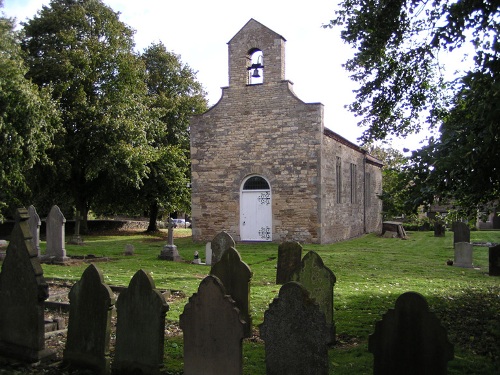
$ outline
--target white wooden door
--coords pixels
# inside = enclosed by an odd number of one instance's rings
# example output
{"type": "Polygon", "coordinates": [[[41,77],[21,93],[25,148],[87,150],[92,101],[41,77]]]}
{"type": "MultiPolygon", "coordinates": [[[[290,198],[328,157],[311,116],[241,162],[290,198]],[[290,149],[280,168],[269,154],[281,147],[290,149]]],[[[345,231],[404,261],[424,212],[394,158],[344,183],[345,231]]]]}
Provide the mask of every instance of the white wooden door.
{"type": "Polygon", "coordinates": [[[272,215],[271,192],[268,190],[243,190],[241,194],[240,203],[240,236],[242,241],[272,241],[272,215]]]}

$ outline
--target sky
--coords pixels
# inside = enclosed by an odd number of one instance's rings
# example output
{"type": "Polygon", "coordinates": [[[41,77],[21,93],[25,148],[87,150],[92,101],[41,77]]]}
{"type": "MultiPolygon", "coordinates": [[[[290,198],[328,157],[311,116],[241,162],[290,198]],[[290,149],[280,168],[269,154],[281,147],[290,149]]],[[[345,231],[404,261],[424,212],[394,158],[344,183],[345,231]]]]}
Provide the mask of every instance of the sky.
{"type": "MultiPolygon", "coordinates": [[[[182,62],[189,65],[197,74],[197,79],[204,87],[211,107],[221,98],[222,88],[228,85],[228,41],[252,18],[286,38],[285,55],[285,79],[292,81],[295,94],[306,103],[320,103],[324,104],[325,126],[352,142],[356,143],[363,130],[357,126],[358,119],[345,108],[355,97],[353,91],[356,86],[342,66],[354,51],[340,39],[340,29],[322,28],[335,16],[338,0],[309,0],[305,1],[273,0],[250,2],[242,2],[235,0],[140,0],[104,0],[105,4],[120,14],[120,20],[136,31],[135,35],[136,51],[142,51],[153,43],[162,42],[168,50],[180,55],[182,62]]],[[[4,0],[4,14],[21,22],[32,18],[50,0],[4,0]]],[[[391,146],[398,149],[408,148],[412,150],[419,148],[419,140],[423,138],[423,134],[393,141],[391,146]]]]}

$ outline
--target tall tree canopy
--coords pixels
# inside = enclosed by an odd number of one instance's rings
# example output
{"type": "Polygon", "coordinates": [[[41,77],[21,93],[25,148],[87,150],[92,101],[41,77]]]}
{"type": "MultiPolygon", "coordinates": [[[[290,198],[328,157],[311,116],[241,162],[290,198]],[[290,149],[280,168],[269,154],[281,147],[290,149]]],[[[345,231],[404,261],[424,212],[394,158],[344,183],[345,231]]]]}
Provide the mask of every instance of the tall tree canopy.
{"type": "MultiPolygon", "coordinates": [[[[37,163],[48,163],[47,150],[51,148],[54,137],[60,128],[58,113],[55,105],[51,100],[49,87],[39,90],[37,86],[24,77],[27,69],[22,58],[18,35],[13,28],[14,22],[0,14],[0,188],[0,220],[7,213],[7,209],[26,202],[22,201],[30,194],[30,185],[26,180],[26,173],[37,163]]],[[[4,6],[0,0],[0,9],[4,6]]]]}
{"type": "Polygon", "coordinates": [[[24,23],[24,36],[22,43],[29,69],[28,76],[41,87],[52,86],[54,99],[58,101],[66,134],[55,141],[55,152],[51,155],[54,162],[53,176],[49,179],[45,176],[46,182],[52,181],[56,183],[52,191],[54,203],[57,203],[58,194],[69,192],[77,209],[85,218],[82,229],[86,229],[86,216],[93,202],[103,190],[112,189],[118,184],[139,186],[148,171],[147,165],[154,154],[147,137],[152,120],[147,108],[146,87],[143,62],[133,51],[133,31],[119,20],[119,15],[99,0],[52,0],[48,6],[44,6],[34,18],[24,23]]]}
{"type": "Polygon", "coordinates": [[[356,49],[353,57],[346,62],[345,67],[359,84],[355,101],[349,109],[362,118],[360,125],[367,127],[362,136],[363,142],[395,136],[403,137],[427,127],[441,130],[437,139],[431,138],[429,145],[415,155],[416,165],[422,166],[424,160],[428,173],[426,184],[434,190],[434,194],[452,196],[461,205],[473,211],[480,204],[499,198],[500,173],[498,163],[500,151],[499,82],[500,65],[499,56],[500,3],[496,1],[456,0],[417,1],[367,0],[343,0],[337,13],[330,26],[342,25],[341,38],[356,49]],[[450,80],[445,76],[440,57],[449,52],[455,52],[461,49],[472,51],[473,62],[461,75],[450,80]]]}

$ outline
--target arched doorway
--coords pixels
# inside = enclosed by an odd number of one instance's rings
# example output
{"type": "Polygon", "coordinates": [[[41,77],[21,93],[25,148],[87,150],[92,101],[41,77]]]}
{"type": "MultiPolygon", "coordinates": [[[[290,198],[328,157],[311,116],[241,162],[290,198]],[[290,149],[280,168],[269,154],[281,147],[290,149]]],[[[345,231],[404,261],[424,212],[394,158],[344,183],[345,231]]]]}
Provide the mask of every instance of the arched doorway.
{"type": "Polygon", "coordinates": [[[252,176],[243,181],[240,197],[240,239],[243,241],[272,241],[272,198],[270,184],[262,176],[252,176]]]}

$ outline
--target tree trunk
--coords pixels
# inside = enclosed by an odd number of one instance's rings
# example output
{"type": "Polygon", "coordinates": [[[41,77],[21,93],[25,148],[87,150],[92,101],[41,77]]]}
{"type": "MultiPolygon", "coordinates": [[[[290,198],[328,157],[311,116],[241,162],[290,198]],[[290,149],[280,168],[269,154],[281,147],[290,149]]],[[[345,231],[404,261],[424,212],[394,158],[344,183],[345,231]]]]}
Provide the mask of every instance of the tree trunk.
{"type": "Polygon", "coordinates": [[[147,229],[146,232],[156,232],[158,231],[157,220],[159,209],[159,205],[155,202],[150,204],[149,217],[149,224],[147,229]]]}

